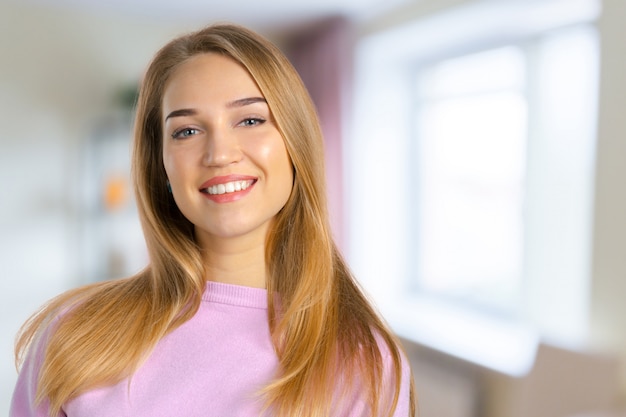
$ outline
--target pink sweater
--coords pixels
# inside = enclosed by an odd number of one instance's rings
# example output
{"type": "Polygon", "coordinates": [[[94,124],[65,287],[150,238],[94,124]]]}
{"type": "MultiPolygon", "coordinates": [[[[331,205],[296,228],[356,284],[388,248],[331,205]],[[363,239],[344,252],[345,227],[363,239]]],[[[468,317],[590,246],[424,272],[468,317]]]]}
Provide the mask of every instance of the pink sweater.
{"type": "MultiPolygon", "coordinates": [[[[263,402],[256,395],[276,374],[278,362],[271,343],[267,319],[267,297],[266,290],[209,282],[199,310],[195,316],[161,340],[149,358],[131,378],[116,385],[88,391],[65,404],[61,416],[78,417],[259,417],[263,402]]],[[[36,378],[40,361],[37,355],[30,355],[21,370],[12,400],[10,417],[38,417],[49,416],[45,402],[38,407],[33,406],[36,378]]],[[[403,365],[402,385],[399,402],[394,417],[407,417],[409,402],[409,370],[406,361],[403,365]]],[[[370,415],[356,393],[352,401],[341,411],[336,411],[336,416],[365,417],[370,415]]],[[[390,365],[389,355],[383,350],[386,370],[390,365]]],[[[383,387],[391,385],[383,383],[383,387]]]]}

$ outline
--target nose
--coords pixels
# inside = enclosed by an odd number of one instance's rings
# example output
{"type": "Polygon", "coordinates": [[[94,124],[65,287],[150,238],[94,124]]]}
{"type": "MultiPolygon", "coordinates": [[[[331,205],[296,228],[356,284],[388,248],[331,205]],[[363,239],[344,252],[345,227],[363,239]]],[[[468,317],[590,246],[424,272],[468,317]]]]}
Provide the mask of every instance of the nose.
{"type": "Polygon", "coordinates": [[[235,134],[229,128],[214,128],[206,137],[206,143],[203,158],[203,164],[207,166],[216,167],[227,166],[231,164],[239,162],[243,156],[242,150],[235,134]]]}

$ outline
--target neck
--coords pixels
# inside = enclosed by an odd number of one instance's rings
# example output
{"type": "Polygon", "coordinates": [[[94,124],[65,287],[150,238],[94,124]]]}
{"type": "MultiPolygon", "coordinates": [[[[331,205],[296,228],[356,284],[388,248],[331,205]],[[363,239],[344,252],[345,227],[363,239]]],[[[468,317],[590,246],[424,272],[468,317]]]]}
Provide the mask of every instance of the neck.
{"type": "Polygon", "coordinates": [[[236,285],[260,288],[266,288],[266,275],[265,252],[264,243],[252,242],[248,242],[244,239],[237,240],[225,239],[225,240],[206,242],[202,245],[204,260],[206,267],[206,279],[212,281],[236,285]]]}

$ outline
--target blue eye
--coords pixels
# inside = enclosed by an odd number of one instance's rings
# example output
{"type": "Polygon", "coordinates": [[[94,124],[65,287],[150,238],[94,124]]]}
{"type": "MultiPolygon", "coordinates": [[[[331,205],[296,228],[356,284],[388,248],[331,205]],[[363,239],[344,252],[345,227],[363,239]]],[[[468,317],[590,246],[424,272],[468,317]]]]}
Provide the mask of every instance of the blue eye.
{"type": "Polygon", "coordinates": [[[242,126],[246,127],[250,127],[263,124],[265,121],[264,119],[260,118],[246,118],[248,119],[244,119],[240,124],[242,126]]]}
{"type": "Polygon", "coordinates": [[[193,128],[183,128],[178,130],[177,130],[172,134],[172,138],[177,139],[190,137],[198,133],[198,130],[193,128]]]}

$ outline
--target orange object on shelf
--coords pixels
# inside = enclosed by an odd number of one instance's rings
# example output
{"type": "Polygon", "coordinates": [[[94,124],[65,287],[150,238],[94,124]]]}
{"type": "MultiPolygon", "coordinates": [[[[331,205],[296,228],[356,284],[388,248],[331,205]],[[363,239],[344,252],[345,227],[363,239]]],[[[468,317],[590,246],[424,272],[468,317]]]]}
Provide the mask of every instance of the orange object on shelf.
{"type": "Polygon", "coordinates": [[[104,187],[104,205],[107,210],[110,211],[116,210],[122,208],[126,203],[128,199],[128,183],[126,179],[119,175],[111,176],[106,179],[104,187]]]}

